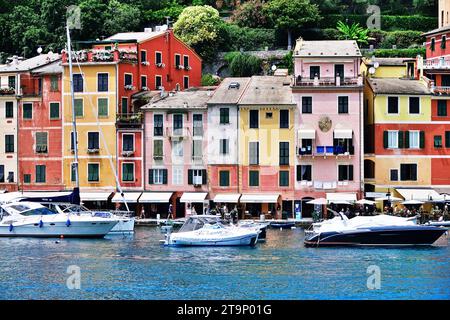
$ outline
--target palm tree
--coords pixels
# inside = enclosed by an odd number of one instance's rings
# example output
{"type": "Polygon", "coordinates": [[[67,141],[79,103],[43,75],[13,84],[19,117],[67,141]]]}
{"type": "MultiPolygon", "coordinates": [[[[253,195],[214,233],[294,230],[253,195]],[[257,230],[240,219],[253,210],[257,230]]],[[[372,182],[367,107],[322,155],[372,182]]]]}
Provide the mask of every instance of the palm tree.
{"type": "Polygon", "coordinates": [[[368,44],[369,35],[368,37],[368,35],[369,29],[366,29],[360,26],[359,23],[354,23],[351,25],[343,23],[345,22],[339,21],[337,24],[337,30],[341,32],[340,39],[353,40],[357,41],[360,44],[368,44]]]}

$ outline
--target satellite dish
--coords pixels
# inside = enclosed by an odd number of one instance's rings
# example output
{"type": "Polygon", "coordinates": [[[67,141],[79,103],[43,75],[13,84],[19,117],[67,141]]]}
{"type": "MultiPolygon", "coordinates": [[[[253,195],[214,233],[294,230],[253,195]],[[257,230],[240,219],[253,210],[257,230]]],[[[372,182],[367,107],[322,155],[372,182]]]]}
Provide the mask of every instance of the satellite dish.
{"type": "Polygon", "coordinates": [[[275,71],[277,69],[276,65],[272,65],[271,69],[273,70],[271,71],[275,71]]]}
{"type": "Polygon", "coordinates": [[[41,46],[37,49],[37,53],[40,54],[41,54],[43,50],[41,46]]]}
{"type": "Polygon", "coordinates": [[[379,66],[379,62],[374,62],[374,68],[378,68],[379,66]]]}
{"type": "Polygon", "coordinates": [[[371,74],[375,74],[376,70],[374,67],[370,67],[372,68],[369,68],[369,73],[371,74]]]}

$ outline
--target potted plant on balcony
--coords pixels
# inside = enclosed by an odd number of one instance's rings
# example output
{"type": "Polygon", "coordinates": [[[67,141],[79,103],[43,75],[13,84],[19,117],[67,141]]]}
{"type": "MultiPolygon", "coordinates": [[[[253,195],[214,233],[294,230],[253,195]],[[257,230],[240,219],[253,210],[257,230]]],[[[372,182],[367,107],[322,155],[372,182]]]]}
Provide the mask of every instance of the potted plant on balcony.
{"type": "Polygon", "coordinates": [[[163,63],[158,63],[157,62],[156,67],[160,68],[164,68],[165,66],[165,64],[163,63]]]}
{"type": "Polygon", "coordinates": [[[135,87],[132,85],[125,85],[124,89],[125,87],[125,90],[135,90],[135,87]]]}

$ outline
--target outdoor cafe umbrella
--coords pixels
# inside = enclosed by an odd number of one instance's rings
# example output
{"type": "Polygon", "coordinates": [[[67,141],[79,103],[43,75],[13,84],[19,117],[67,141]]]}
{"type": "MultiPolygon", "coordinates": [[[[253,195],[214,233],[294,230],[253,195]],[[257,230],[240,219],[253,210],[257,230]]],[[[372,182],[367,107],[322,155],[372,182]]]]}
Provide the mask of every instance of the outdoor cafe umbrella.
{"type": "Polygon", "coordinates": [[[315,199],[307,202],[307,204],[322,205],[326,205],[328,203],[326,199],[324,198],[317,198],[319,199],[315,199]]]}
{"type": "Polygon", "coordinates": [[[355,202],[358,204],[365,205],[373,205],[377,202],[365,199],[361,199],[355,202]]]}
{"type": "Polygon", "coordinates": [[[406,200],[408,201],[403,201],[402,204],[405,205],[412,205],[423,204],[424,202],[416,200],[406,200]]]}
{"type": "Polygon", "coordinates": [[[351,203],[347,201],[343,200],[331,200],[330,203],[334,204],[338,204],[351,205],[351,203]]]}
{"type": "Polygon", "coordinates": [[[396,197],[390,196],[392,197],[386,197],[376,198],[375,201],[388,201],[395,202],[402,201],[403,199],[396,197]]]}

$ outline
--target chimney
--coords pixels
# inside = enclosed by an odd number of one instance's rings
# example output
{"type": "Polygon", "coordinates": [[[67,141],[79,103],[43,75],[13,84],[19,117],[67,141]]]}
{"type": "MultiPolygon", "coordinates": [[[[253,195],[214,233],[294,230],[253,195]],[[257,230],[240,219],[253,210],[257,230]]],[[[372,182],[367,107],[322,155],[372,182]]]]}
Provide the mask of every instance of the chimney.
{"type": "Polygon", "coordinates": [[[144,28],[144,32],[149,33],[153,32],[152,31],[152,28],[144,28]]]}

